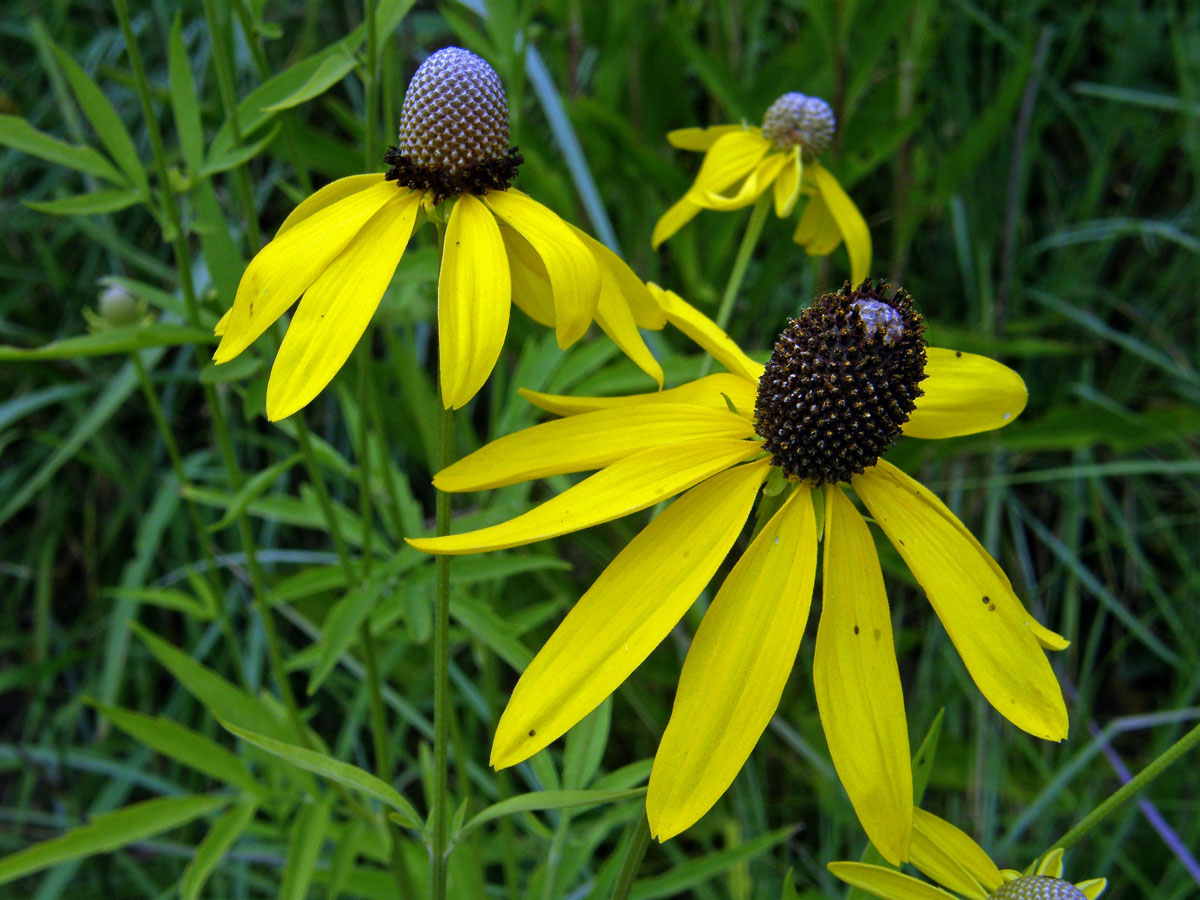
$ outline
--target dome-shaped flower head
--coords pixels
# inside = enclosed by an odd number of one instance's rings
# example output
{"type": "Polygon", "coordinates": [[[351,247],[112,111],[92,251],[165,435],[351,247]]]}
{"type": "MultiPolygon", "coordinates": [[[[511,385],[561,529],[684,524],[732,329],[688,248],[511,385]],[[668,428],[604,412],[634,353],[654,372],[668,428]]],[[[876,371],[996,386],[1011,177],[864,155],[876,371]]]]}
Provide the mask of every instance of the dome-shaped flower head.
{"type": "Polygon", "coordinates": [[[818,533],[823,541],[823,596],[812,681],[833,764],[867,833],[885,858],[896,863],[908,857],[912,814],[911,754],[887,597],[871,531],[849,494],[854,493],[920,583],[979,690],[1004,717],[1035,736],[1057,742],[1067,735],[1066,705],[1042,647],[1061,649],[1068,643],[1032,618],[998,565],[953,513],[930,491],[881,457],[901,435],[937,440],[1003,427],[1025,408],[1026,388],[1017,373],[985,357],[925,346],[923,320],[906,293],[867,283],[820,297],[788,324],[765,367],[748,358],[716,325],[672,292],[657,292],[669,321],[711,353],[728,371],[650,395],[578,398],[525,393],[536,405],[565,417],[501,438],[439,472],[433,483],[445,492],[488,489],[563,473],[600,470],[545,503],[507,522],[459,535],[409,541],[424,552],[458,554],[515,547],[606,522],[681,495],[623,548],[574,607],[523,673],[496,729],[491,763],[502,768],[522,761],[568,730],[613,691],[674,628],[720,567],[742,532],[761,493],[759,528],[717,592],[691,644],[649,782],[647,808],[652,833],[666,840],[697,821],[730,785],[777,709],[805,628],[818,564],[818,533]]]}
{"type": "Polygon", "coordinates": [[[233,305],[216,328],[222,339],[213,360],[223,364],[241,353],[301,297],[272,369],[267,394],[267,416],[278,420],[302,408],[319,393],[343,365],[369,323],[417,225],[429,215],[446,222],[438,286],[439,361],[443,402],[449,409],[464,406],[484,384],[501,353],[512,302],[537,321],[554,328],[561,348],[583,336],[593,319],[645,371],[662,385],[661,369],[644,344],[637,327],[661,328],[666,320],[640,279],[611,251],[511,185],[523,158],[509,143],[509,115],[504,89],[494,70],[478,55],[452,46],[431,54],[412,76],[403,104],[397,145],[384,154],[389,172],[340,178],[302,202],[246,268],[233,305]]]}
{"type": "Polygon", "coordinates": [[[761,127],[733,125],[680,129],[667,134],[670,143],[680,149],[705,152],[700,171],[688,192],[661,217],[653,230],[652,243],[655,248],[672,236],[702,210],[732,211],[752,204],[768,189],[773,187],[773,203],[777,217],[790,217],[802,193],[808,198],[792,238],[812,255],[828,255],[845,241],[853,282],[862,282],[870,268],[872,248],[869,230],[860,212],[832,174],[818,160],[832,142],[837,124],[832,109],[824,100],[795,92],[782,95],[768,108],[761,127]]]}
{"type": "Polygon", "coordinates": [[[913,810],[913,835],[910,860],[915,868],[942,886],[944,890],[892,869],[858,862],[832,862],[827,867],[839,879],[884,900],[1079,900],[1097,900],[1106,887],[1106,878],[1095,878],[1073,884],[1063,878],[1063,849],[1055,849],[1044,855],[1030,874],[998,868],[985,851],[965,833],[939,817],[918,808],[913,810]]]}

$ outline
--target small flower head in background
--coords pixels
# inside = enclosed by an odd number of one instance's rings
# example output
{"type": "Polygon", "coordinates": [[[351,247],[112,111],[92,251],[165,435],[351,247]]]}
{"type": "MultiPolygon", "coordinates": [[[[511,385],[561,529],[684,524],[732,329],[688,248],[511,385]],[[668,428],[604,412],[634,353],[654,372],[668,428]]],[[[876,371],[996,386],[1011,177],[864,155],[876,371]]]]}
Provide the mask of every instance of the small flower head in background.
{"type": "Polygon", "coordinates": [[[222,338],[213,359],[223,364],[240,354],[303,295],[273,365],[267,391],[267,414],[273,420],[286,417],[309,403],[342,367],[367,327],[418,224],[425,217],[437,217],[446,225],[438,286],[439,361],[443,400],[448,409],[464,406],[487,380],[502,350],[512,302],[538,322],[554,328],[561,348],[581,338],[593,320],[645,371],[661,385],[662,371],[645,345],[637,327],[661,328],[666,320],[643,284],[614,253],[511,185],[522,159],[509,144],[509,117],[505,93],[496,73],[481,57],[454,46],[430,55],[414,74],[403,103],[398,145],[384,154],[389,172],[340,178],[301,203],[246,268],[233,305],[216,327],[222,338]]]}
{"type": "Polygon", "coordinates": [[[701,209],[728,211],[751,205],[772,186],[775,214],[782,219],[792,214],[801,193],[809,198],[792,238],[812,255],[830,255],[844,240],[850,260],[851,278],[856,284],[864,280],[870,268],[872,248],[869,230],[857,207],[818,158],[831,144],[837,127],[833,111],[825,101],[798,93],[786,93],[768,108],[761,128],[733,125],[681,129],[668,134],[668,140],[679,149],[706,152],[693,186],[657,221],[651,240],[656,248],[688,223],[701,209]]]}
{"type": "Polygon", "coordinates": [[[149,311],[148,303],[120,282],[103,279],[104,286],[98,296],[95,311],[85,308],[82,312],[91,332],[98,332],[150,323],[154,317],[149,311]]]}
{"type": "Polygon", "coordinates": [[[621,551],[569,613],[520,678],[496,731],[491,763],[505,767],[524,760],[572,727],[624,681],[677,624],[731,551],[762,492],[757,532],[720,587],[691,644],[648,786],[647,810],[653,834],[668,839],[697,821],[728,788],[776,711],[806,624],[816,574],[818,534],[823,534],[823,601],[812,672],[819,713],[836,770],[869,837],[890,862],[908,858],[912,812],[911,752],[887,599],[873,537],[845,489],[853,490],[920,583],[977,686],[998,711],[1023,730],[1052,741],[1067,737],[1067,715],[1060,689],[1042,648],[1062,649],[1068,643],[1029,615],[1000,567],[951,511],[923,486],[880,457],[902,435],[935,440],[1004,427],[1022,411],[1028,394],[1017,373],[985,357],[925,346],[923,322],[906,293],[868,282],[820,297],[788,325],[765,368],[748,357],[706,317],[673,293],[655,289],[668,319],[729,370],[659,393],[619,397],[573,398],[525,393],[535,404],[564,417],[497,440],[438,473],[434,485],[445,491],[482,490],[564,473],[600,470],[547,502],[507,522],[472,532],[409,542],[427,552],[458,554],[509,548],[593,526],[681,495],[621,551]]]}
{"type": "Polygon", "coordinates": [[[1073,884],[1063,878],[1063,850],[1054,849],[1041,858],[1032,874],[999,869],[984,850],[964,832],[942,819],[919,808],[913,811],[913,836],[910,861],[915,868],[942,886],[944,890],[892,869],[858,862],[832,862],[827,867],[839,879],[884,900],[954,900],[959,897],[969,900],[1097,900],[1106,887],[1106,878],[1095,878],[1073,884]]]}

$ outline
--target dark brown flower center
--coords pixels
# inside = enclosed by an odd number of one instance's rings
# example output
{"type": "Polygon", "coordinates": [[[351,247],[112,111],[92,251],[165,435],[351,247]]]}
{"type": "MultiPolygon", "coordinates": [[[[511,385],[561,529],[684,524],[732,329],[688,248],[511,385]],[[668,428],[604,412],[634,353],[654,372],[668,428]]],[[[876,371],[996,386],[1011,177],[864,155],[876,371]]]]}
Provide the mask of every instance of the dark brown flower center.
{"type": "Polygon", "coordinates": [[[793,92],[782,95],[768,109],[764,116],[762,130],[763,136],[778,149],[787,150],[799,145],[806,158],[814,158],[824,152],[831,144],[835,133],[836,121],[832,108],[822,99],[793,92]]]}
{"type": "Polygon", "coordinates": [[[509,114],[505,92],[497,74],[484,59],[460,47],[447,47],[430,55],[411,78],[403,103],[397,145],[388,149],[383,161],[391,167],[385,176],[402,186],[433,192],[435,204],[447,196],[507,189],[523,160],[515,147],[509,147],[509,114]]]}
{"type": "Polygon", "coordinates": [[[818,484],[845,482],[870,466],[894,444],[922,392],[920,388],[926,361],[923,320],[902,288],[886,298],[885,285],[865,282],[855,290],[847,283],[840,292],[823,295],[786,326],[760,379],[756,407],[756,428],[773,460],[788,475],[818,484]]]}
{"type": "Polygon", "coordinates": [[[990,895],[990,900],[1086,900],[1086,895],[1071,883],[1062,879],[1046,876],[1022,876],[1011,881],[1005,882],[990,895]]]}

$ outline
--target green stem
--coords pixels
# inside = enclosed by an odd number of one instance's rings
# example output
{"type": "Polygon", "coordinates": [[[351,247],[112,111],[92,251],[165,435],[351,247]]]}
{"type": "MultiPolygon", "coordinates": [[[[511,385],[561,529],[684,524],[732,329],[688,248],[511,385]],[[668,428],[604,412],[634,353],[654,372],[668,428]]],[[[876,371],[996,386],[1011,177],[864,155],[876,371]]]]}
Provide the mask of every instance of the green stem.
{"type": "MultiPolygon", "coordinates": [[[[720,303],[715,321],[720,329],[726,330],[731,317],[735,299],[739,292],[749,263],[759,238],[772,202],[772,193],[768,191],[763,193],[755,205],[747,223],[746,229],[720,303]]],[[[711,357],[707,357],[703,360],[699,374],[701,377],[709,373],[712,363],[711,357]]]]}
{"type": "Polygon", "coordinates": [[[1196,725],[1127,783],[1121,787],[1052,845],[1051,849],[1060,848],[1066,850],[1120,806],[1146,787],[1184,754],[1200,743],[1200,725],[1196,725]]]}
{"type": "MultiPolygon", "coordinates": [[[[432,895],[435,900],[444,900],[446,893],[446,813],[447,801],[449,716],[449,599],[450,595],[449,556],[440,555],[435,558],[434,674],[434,758],[432,816],[432,895]]],[[[453,413],[441,403],[439,386],[438,448],[436,465],[439,472],[450,464],[453,448],[453,413]]],[[[436,534],[442,537],[450,531],[450,494],[439,490],[436,497],[436,534]]]]}
{"type": "Polygon", "coordinates": [[[620,871],[613,889],[612,900],[626,900],[629,896],[649,844],[650,836],[648,820],[644,810],[630,824],[627,833],[628,839],[620,871]]]}
{"type": "MultiPolygon", "coordinates": [[[[191,275],[191,260],[179,209],[171,189],[166,154],[140,52],[132,29],[127,0],[114,0],[114,5],[126,46],[135,88],[144,117],[150,142],[165,215],[173,235],[172,244],[176,260],[176,269],[190,324],[199,328],[200,314],[194,285],[191,275]]],[[[257,550],[247,515],[242,511],[236,521],[251,580],[255,605],[262,623],[270,668],[291,722],[299,739],[308,746],[311,742],[285,671],[274,622],[266,595],[263,574],[257,558],[257,550]]],[[[201,383],[212,421],[215,437],[222,456],[231,490],[235,493],[241,488],[243,480],[221,406],[211,384],[201,383]]],[[[196,344],[195,351],[198,369],[204,365],[203,351],[196,344]]]]}
{"type": "Polygon", "coordinates": [[[379,82],[377,43],[376,0],[365,0],[366,14],[366,57],[363,78],[365,90],[365,133],[363,142],[365,162],[364,171],[373,171],[379,166],[378,131],[378,120],[379,102],[378,98],[379,82]]]}

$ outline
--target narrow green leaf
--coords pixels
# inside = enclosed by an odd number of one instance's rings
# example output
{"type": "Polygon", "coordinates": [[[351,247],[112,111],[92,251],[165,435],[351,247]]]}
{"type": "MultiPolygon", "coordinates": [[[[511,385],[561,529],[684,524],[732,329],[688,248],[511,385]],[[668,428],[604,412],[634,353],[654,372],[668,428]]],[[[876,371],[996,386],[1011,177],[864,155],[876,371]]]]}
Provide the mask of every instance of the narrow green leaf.
{"type": "Polygon", "coordinates": [[[139,188],[118,189],[104,190],[43,201],[23,200],[22,203],[29,208],[42,213],[54,215],[84,215],[108,213],[127,208],[137,203],[145,196],[139,188]]]}
{"type": "Polygon", "coordinates": [[[610,728],[612,702],[610,696],[568,732],[564,753],[562,778],[564,787],[568,789],[583,789],[597,773],[607,742],[610,728]]]}
{"type": "Polygon", "coordinates": [[[242,761],[229,751],[208,737],[162,717],[157,718],[95,701],[88,701],[116,726],[152,749],[214,779],[251,794],[260,794],[262,790],[242,761]]]}
{"type": "Polygon", "coordinates": [[[215,142],[206,160],[199,170],[198,177],[204,179],[236,167],[257,156],[275,139],[279,132],[279,126],[276,125],[257,141],[239,146],[231,146],[218,149],[215,142]]]}
{"type": "Polygon", "coordinates": [[[232,733],[246,741],[300,768],[344,785],[379,800],[394,810],[393,818],[405,826],[414,829],[420,829],[424,826],[412,805],[395,789],[377,777],[353,765],[336,760],[324,754],[288,743],[221,721],[222,725],[232,733]]]}
{"type": "Polygon", "coordinates": [[[309,696],[316,692],[342,655],[357,636],[359,627],[372,612],[380,595],[389,583],[387,578],[377,575],[367,583],[349,593],[330,609],[322,626],[318,660],[311,673],[308,688],[309,696]]]}
{"type": "Polygon", "coordinates": [[[245,511],[246,507],[270,487],[279,477],[284,472],[301,460],[301,454],[292,455],[256,473],[244,483],[241,489],[233,496],[225,513],[218,521],[209,526],[209,532],[215,532],[229,526],[245,511]]]}
{"type": "Polygon", "coordinates": [[[45,360],[57,360],[104,355],[123,354],[153,347],[166,347],[192,344],[215,343],[215,337],[205,330],[174,323],[156,323],[147,325],[133,325],[65,339],[35,348],[21,348],[0,344],[0,361],[45,360]]]}
{"type": "Polygon", "coordinates": [[[209,603],[197,599],[191,594],[183,590],[166,588],[132,588],[119,587],[105,590],[105,596],[131,600],[139,604],[145,603],[180,612],[199,621],[212,621],[215,617],[215,610],[209,603]]]}
{"type": "Polygon", "coordinates": [[[60,836],[40,843],[0,859],[0,885],[55,865],[112,850],[170,830],[226,806],[231,798],[200,795],[186,795],[153,799],[94,817],[88,824],[75,828],[60,836]]]}
{"type": "Polygon", "coordinates": [[[516,671],[523,671],[532,660],[533,654],[519,639],[514,628],[499,616],[483,602],[464,595],[456,595],[451,597],[451,615],[455,620],[486,645],[516,671]]]}
{"type": "Polygon", "coordinates": [[[305,82],[281,100],[262,109],[267,112],[276,112],[296,106],[321,94],[340,81],[354,68],[356,63],[353,56],[343,50],[326,58],[305,82]]]}
{"type": "Polygon", "coordinates": [[[644,787],[630,790],[602,791],[590,790],[565,790],[532,792],[519,795],[491,805],[470,819],[455,836],[455,840],[459,840],[467,834],[485,823],[513,813],[556,809],[612,803],[645,795],[644,787]]]}
{"type": "Polygon", "coordinates": [[[148,196],[149,189],[144,167],[138,155],[133,141],[113,106],[94,81],[67,52],[52,43],[52,48],[80,106],[113,160],[130,181],[140,189],[143,196],[148,196]]]}
{"type": "Polygon", "coordinates": [[[0,116],[0,146],[7,146],[57,165],[63,166],[98,177],[117,185],[126,186],[130,183],[111,163],[92,147],[84,145],[73,145],[38,130],[21,117],[5,114],[0,116]]]}
{"type": "Polygon", "coordinates": [[[204,149],[199,103],[182,33],[182,14],[177,10],[169,40],[169,93],[182,155],[188,169],[192,173],[198,172],[203,165],[204,149]]]}
{"type": "Polygon", "coordinates": [[[743,844],[687,861],[675,866],[664,874],[637,881],[630,895],[631,900],[655,900],[687,894],[691,888],[720,874],[733,866],[751,859],[761,854],[790,837],[796,830],[791,827],[784,827],[760,836],[743,844]]]}
{"type": "Polygon", "coordinates": [[[330,866],[330,874],[326,889],[329,900],[338,900],[353,872],[354,865],[366,836],[366,825],[360,818],[353,818],[344,825],[341,836],[336,841],[336,847],[330,866]]]}
{"type": "Polygon", "coordinates": [[[292,828],[279,893],[279,900],[306,900],[321,849],[329,828],[331,809],[328,801],[307,804],[297,816],[292,828]]]}
{"type": "Polygon", "coordinates": [[[938,711],[934,719],[912,759],[912,770],[914,801],[914,806],[920,806],[926,789],[936,756],[945,709],[943,706],[938,711]]]}
{"type": "Polygon", "coordinates": [[[185,866],[180,885],[181,900],[198,900],[206,882],[220,861],[253,820],[257,807],[256,801],[244,798],[233,806],[215,822],[196,850],[193,859],[185,866]]]}

